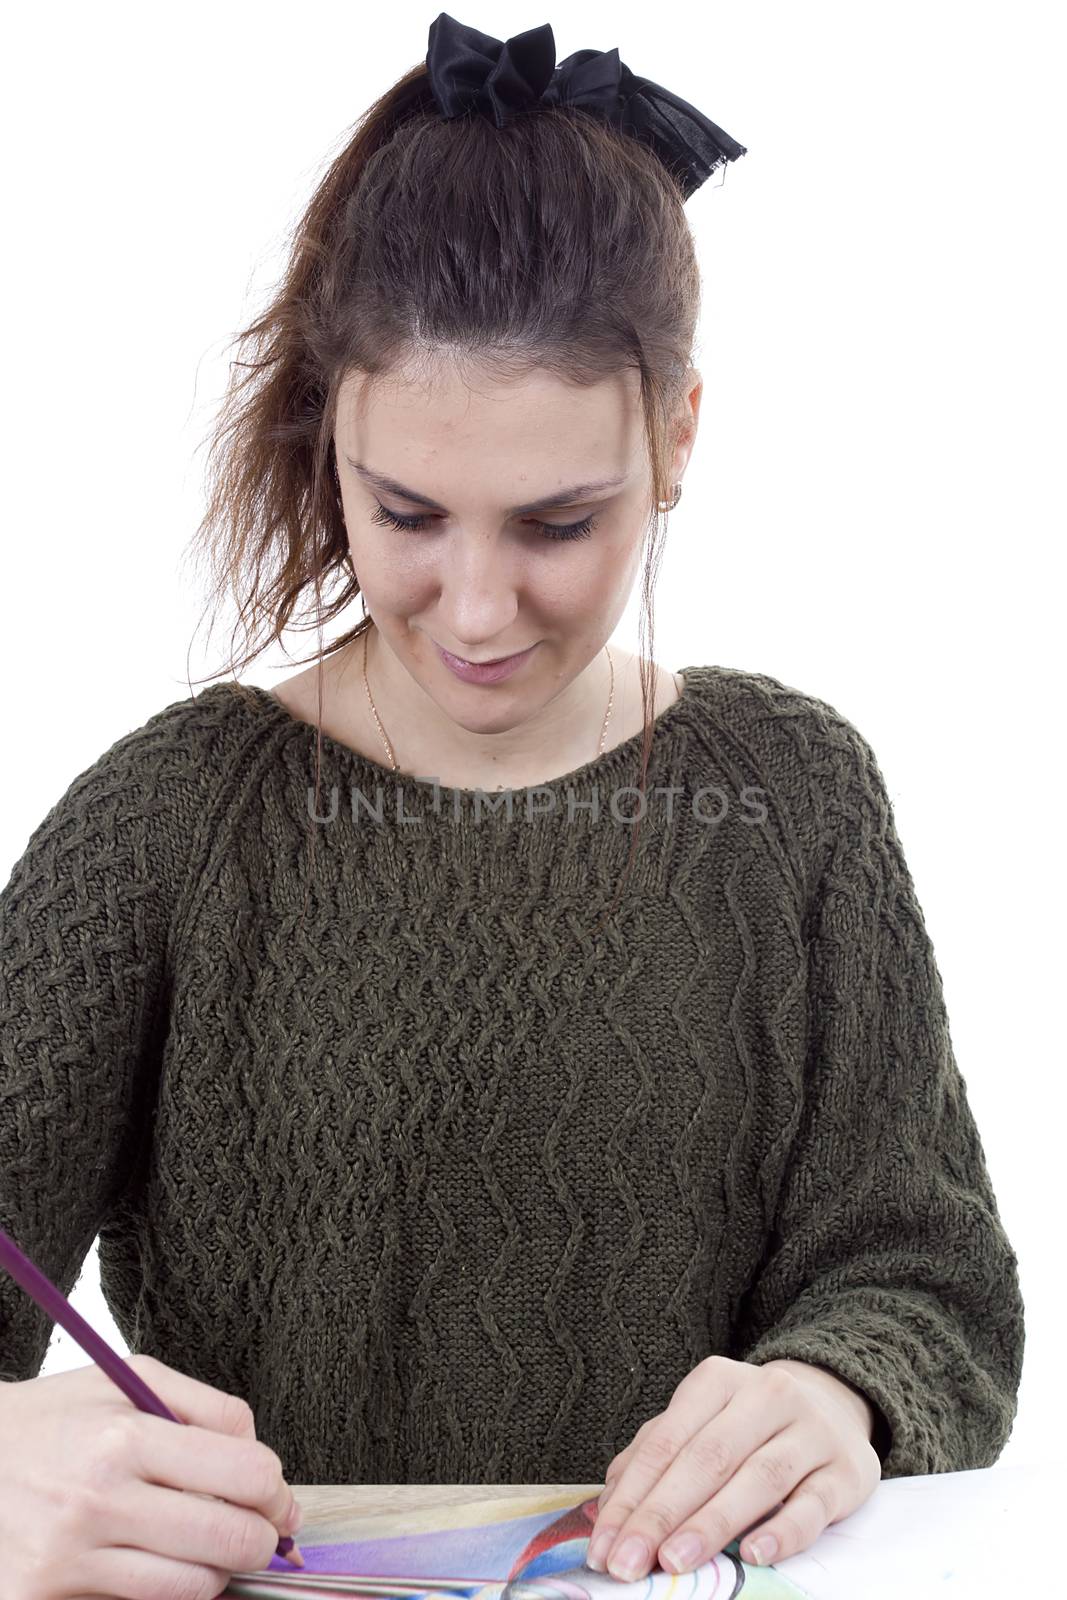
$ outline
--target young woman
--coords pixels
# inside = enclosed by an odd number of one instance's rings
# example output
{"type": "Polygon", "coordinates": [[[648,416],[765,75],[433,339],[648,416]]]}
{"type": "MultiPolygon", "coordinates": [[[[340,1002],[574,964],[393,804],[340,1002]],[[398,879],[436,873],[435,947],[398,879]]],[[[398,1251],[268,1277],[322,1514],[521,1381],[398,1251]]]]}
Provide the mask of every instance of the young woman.
{"type": "Polygon", "coordinates": [[[607,1482],[588,1563],[623,1577],[694,1567],[740,1536],[746,1560],[792,1555],[868,1497],[881,1476],[974,1468],[997,1460],[1015,1415],[1024,1336],[1019,1283],[949,1035],[939,974],[876,759],[861,734],[827,702],[757,672],[700,664],[675,673],[609,643],[640,570],[650,634],[651,573],[697,437],[701,384],[691,360],[700,284],[683,202],[711,171],[745,151],[700,113],[600,51],[580,51],[556,68],[548,25],[500,42],[440,14],[425,59],[373,106],[307,206],[278,299],[254,325],[215,440],[220,460],[201,536],[246,631],[237,671],[311,608],[319,650],[273,692],[226,680],[166,706],[77,776],[31,837],[3,892],[0,964],[0,1222],[66,1292],[98,1233],[103,1290],[137,1362],[190,1428],[138,1414],[93,1367],[41,1379],[50,1325],[10,1280],[0,1287],[0,1485],[26,1593],[158,1594],[193,1564],[206,1595],[270,1557],[297,1482],[607,1482]],[[324,648],[321,629],[360,596],[363,616],[324,648]]]}

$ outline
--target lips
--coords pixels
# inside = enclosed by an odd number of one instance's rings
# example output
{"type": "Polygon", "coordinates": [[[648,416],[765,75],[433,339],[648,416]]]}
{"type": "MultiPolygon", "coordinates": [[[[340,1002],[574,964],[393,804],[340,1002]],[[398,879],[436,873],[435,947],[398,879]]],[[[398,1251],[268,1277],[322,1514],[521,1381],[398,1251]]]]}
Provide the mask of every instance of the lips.
{"type": "Polygon", "coordinates": [[[536,644],[511,655],[483,662],[473,662],[457,656],[436,644],[440,658],[453,674],[465,682],[475,684],[489,684],[494,683],[520,669],[536,648],[536,644]]]}
{"type": "Polygon", "coordinates": [[[476,661],[469,658],[456,657],[455,659],[462,661],[467,665],[477,667],[490,666],[494,666],[513,659],[517,656],[526,653],[525,651],[519,651],[497,658],[493,658],[483,661],[476,661]]]}

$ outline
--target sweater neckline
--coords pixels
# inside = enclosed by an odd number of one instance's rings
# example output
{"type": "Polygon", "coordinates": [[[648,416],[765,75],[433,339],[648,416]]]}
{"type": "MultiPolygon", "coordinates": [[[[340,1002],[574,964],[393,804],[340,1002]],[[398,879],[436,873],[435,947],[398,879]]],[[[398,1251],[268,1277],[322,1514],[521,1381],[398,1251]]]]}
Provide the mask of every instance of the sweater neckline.
{"type": "MultiPolygon", "coordinates": [[[[322,756],[369,773],[377,784],[412,785],[416,794],[443,796],[455,804],[473,800],[475,796],[498,798],[508,793],[519,799],[548,790],[556,791],[606,775],[639,756],[645,730],[641,730],[582,765],[556,777],[532,785],[495,791],[438,784],[434,781],[390,768],[322,731],[322,756]]],[[[236,688],[251,693],[266,715],[294,739],[300,738],[313,754],[318,732],[316,725],[296,716],[264,686],[228,682],[212,686],[216,689],[236,688]]],[[[679,722],[685,721],[694,702],[704,668],[689,665],[675,673],[683,678],[682,693],[653,719],[650,758],[679,722]]]]}

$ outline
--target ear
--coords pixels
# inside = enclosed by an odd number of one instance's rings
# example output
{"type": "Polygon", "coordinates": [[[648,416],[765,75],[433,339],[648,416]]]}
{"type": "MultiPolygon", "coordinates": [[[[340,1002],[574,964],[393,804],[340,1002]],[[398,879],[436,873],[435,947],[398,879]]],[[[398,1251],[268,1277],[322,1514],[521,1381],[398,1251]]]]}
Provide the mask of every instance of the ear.
{"type": "Polygon", "coordinates": [[[697,368],[690,366],[685,381],[685,398],[677,426],[678,433],[672,460],[672,479],[677,480],[682,478],[694,446],[699,422],[699,415],[703,384],[702,376],[697,368]]]}

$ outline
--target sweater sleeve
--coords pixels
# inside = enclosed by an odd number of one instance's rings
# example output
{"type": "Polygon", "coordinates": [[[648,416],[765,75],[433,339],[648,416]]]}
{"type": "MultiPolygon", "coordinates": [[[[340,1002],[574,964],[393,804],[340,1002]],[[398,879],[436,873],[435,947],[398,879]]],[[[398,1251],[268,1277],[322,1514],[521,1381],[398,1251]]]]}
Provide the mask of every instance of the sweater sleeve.
{"type": "MultiPolygon", "coordinates": [[[[197,824],[196,796],[202,792],[202,764],[195,761],[195,700],[167,708],[117,742],[76,778],[35,829],[0,895],[0,1225],[67,1296],[95,1238],[130,1176],[151,1118],[154,1093],[152,1073],[165,1014],[165,973],[168,932],[197,824]]],[[[20,1381],[38,1376],[54,1325],[24,1290],[0,1268],[0,1381],[20,1381]]]]}
{"type": "Polygon", "coordinates": [[[827,819],[830,842],[807,928],[809,1040],[767,1248],[735,1329],[734,1355],[756,1364],[782,1357],[820,1365],[866,1395],[876,1410],[872,1441],[887,1477],[984,1468],[997,1461],[1015,1419],[1024,1345],[1024,1319],[1015,1254],[1002,1226],[980,1139],[953,1051],[939,973],[882,777],[868,743],[847,722],[827,819]]]}

